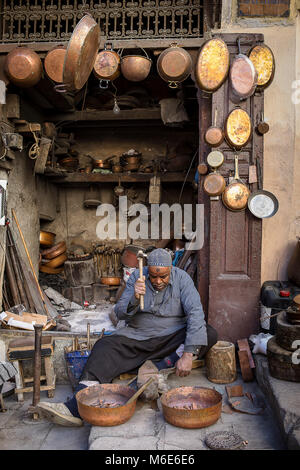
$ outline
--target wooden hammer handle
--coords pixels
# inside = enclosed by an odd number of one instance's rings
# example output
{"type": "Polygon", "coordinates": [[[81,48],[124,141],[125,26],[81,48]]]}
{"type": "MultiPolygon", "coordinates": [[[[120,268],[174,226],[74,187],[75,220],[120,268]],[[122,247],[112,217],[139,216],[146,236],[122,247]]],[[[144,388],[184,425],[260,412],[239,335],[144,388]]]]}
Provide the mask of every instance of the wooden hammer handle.
{"type": "MultiPolygon", "coordinates": [[[[139,276],[143,281],[143,258],[140,258],[138,259],[139,263],[139,276]]],[[[144,295],[140,294],[139,301],[140,299],[140,307],[142,311],[144,308],[144,295]]]]}

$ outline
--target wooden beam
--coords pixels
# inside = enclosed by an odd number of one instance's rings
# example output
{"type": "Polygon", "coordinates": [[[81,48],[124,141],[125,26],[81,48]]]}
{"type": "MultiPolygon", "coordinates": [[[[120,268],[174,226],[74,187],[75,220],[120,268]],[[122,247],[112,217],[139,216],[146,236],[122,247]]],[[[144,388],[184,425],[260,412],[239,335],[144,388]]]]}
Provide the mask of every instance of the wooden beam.
{"type": "MultiPolygon", "coordinates": [[[[144,48],[168,48],[173,41],[179,42],[182,47],[200,48],[206,40],[200,37],[198,38],[178,38],[150,39],[129,39],[111,40],[113,43],[114,49],[124,48],[131,49],[143,47],[144,48]]],[[[67,46],[68,41],[55,41],[51,42],[35,42],[21,43],[38,52],[46,52],[58,45],[63,45],[67,46]]],[[[0,54],[9,52],[19,45],[16,43],[2,43],[0,46],[0,54]]],[[[107,39],[106,37],[101,36],[100,50],[101,48],[102,50],[107,39]]]]}

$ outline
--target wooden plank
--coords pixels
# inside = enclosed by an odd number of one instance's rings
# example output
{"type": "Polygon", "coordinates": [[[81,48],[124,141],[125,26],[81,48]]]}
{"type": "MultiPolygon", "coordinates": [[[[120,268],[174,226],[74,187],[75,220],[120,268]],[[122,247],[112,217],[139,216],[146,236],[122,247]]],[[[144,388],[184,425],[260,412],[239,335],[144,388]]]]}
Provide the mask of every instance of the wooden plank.
{"type": "Polygon", "coordinates": [[[249,359],[247,351],[243,350],[239,350],[238,353],[241,371],[242,377],[244,382],[248,382],[253,381],[254,377],[252,370],[250,366],[249,359]]]}
{"type": "Polygon", "coordinates": [[[19,119],[20,117],[20,96],[16,94],[7,94],[6,99],[6,117],[9,119],[19,119]]]}
{"type": "Polygon", "coordinates": [[[247,338],[243,339],[237,340],[237,343],[240,351],[247,351],[249,362],[251,368],[255,368],[255,363],[252,356],[247,338]]]}
{"type": "Polygon", "coordinates": [[[39,123],[23,123],[23,120],[22,123],[18,123],[18,121],[15,121],[16,131],[20,133],[24,133],[39,132],[41,131],[41,124],[39,123]]]}
{"type": "MultiPolygon", "coordinates": [[[[23,394],[25,392],[33,392],[33,386],[31,387],[27,387],[15,389],[15,393],[18,394],[23,394]]],[[[48,385],[41,385],[40,388],[41,391],[44,391],[55,390],[55,385],[50,386],[48,385]]]]}

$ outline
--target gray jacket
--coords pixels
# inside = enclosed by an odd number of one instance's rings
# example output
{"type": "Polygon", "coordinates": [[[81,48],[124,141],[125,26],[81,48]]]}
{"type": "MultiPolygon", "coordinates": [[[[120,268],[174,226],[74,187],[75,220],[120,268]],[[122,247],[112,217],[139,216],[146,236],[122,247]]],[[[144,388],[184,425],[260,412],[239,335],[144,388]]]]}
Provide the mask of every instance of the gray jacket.
{"type": "Polygon", "coordinates": [[[126,287],[121,297],[115,306],[115,312],[119,320],[125,320],[126,326],[117,330],[115,334],[121,335],[138,340],[145,340],[153,337],[169,335],[182,328],[186,328],[186,335],[184,351],[196,353],[198,348],[203,345],[207,345],[207,338],[206,323],[204,318],[204,314],[199,294],[190,276],[184,271],[176,267],[172,267],[169,284],[165,289],[159,292],[155,291],[150,281],[147,267],[144,267],[144,272],[146,287],[146,292],[144,298],[144,311],[140,310],[139,303],[134,294],[134,285],[139,276],[139,270],[137,269],[133,272],[127,282],[126,287]]]}

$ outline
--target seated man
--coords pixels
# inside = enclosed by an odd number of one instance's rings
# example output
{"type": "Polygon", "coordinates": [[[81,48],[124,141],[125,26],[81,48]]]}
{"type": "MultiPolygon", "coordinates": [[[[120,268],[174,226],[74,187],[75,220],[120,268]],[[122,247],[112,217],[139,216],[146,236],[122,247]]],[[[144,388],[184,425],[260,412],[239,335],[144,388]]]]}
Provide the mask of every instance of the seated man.
{"type": "MultiPolygon", "coordinates": [[[[175,365],[177,375],[182,377],[188,375],[192,368],[193,355],[202,358],[206,353],[217,341],[217,333],[213,328],[206,324],[199,294],[191,278],[185,271],[172,266],[172,257],[165,249],[156,249],[148,255],[148,264],[143,271],[144,279],[139,279],[139,271],[135,270],[130,277],[123,293],[115,307],[115,311],[117,318],[126,320],[126,326],[120,329],[96,342],[87,361],[76,392],[85,387],[97,383],[109,383],[120,374],[139,369],[145,362],[152,364],[155,372],[175,365]],[[144,310],[140,309],[139,299],[140,294],[144,295],[144,310]]],[[[78,411],[75,394],[72,399],[64,403],[39,403],[38,409],[55,423],[67,426],[77,426],[83,424],[78,411]]]]}

